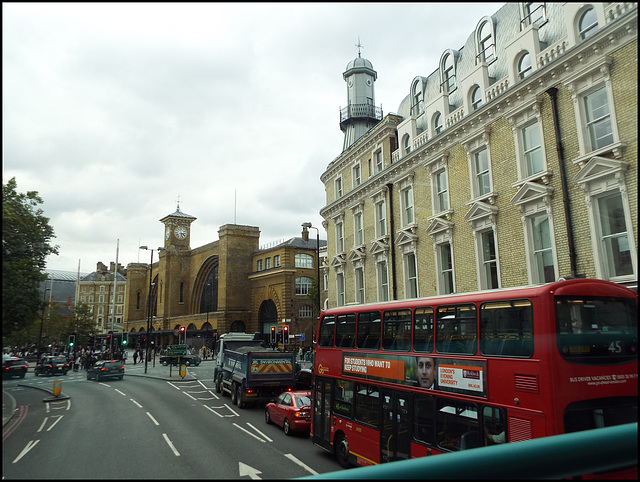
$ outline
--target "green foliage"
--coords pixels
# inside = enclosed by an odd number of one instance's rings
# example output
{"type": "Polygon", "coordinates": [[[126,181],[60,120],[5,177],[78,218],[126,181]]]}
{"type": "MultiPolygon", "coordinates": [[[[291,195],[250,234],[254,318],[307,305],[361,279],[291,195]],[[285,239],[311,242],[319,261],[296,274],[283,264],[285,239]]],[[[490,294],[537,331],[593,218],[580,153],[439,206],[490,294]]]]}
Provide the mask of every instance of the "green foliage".
{"type": "Polygon", "coordinates": [[[47,255],[58,253],[58,247],[49,243],[55,237],[53,228],[49,224],[49,220],[38,206],[43,203],[37,192],[18,193],[16,179],[12,178],[3,187],[2,252],[2,300],[3,338],[26,328],[39,319],[42,307],[42,301],[38,286],[46,277],[43,272],[47,255]]]}
{"type": "Polygon", "coordinates": [[[309,300],[312,305],[315,319],[318,316],[320,309],[318,302],[319,296],[318,297],[319,289],[319,283],[317,279],[313,279],[308,291],[308,296],[309,300]]]}
{"type": "Polygon", "coordinates": [[[89,335],[91,335],[94,331],[94,324],[93,317],[88,304],[80,302],[74,307],[74,314],[69,325],[69,334],[73,333],[77,334],[76,341],[77,346],[84,346],[88,344],[89,335]]]}

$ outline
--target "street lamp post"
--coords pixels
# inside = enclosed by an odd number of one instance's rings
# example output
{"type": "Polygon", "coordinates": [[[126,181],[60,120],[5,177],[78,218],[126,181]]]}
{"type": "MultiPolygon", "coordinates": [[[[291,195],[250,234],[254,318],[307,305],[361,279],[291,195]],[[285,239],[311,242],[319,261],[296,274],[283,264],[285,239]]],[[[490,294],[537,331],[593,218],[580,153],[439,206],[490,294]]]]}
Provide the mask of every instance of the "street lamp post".
{"type": "MultiPolygon", "coordinates": [[[[319,229],[315,227],[310,222],[306,222],[302,224],[303,230],[303,235],[305,229],[315,229],[317,234],[316,243],[316,253],[317,257],[316,261],[317,271],[317,294],[318,316],[318,320],[320,313],[321,309],[321,305],[320,284],[321,283],[320,276],[320,264],[319,233],[319,229]]],[[[312,338],[315,334],[315,327],[312,323],[312,338]]]]}
{"type": "Polygon", "coordinates": [[[45,311],[46,301],[46,295],[47,291],[50,291],[50,288],[45,288],[43,294],[43,301],[41,318],[41,322],[39,334],[37,353],[38,359],[39,361],[41,354],[41,343],[43,328],[44,315],[45,311]]]}
{"type": "Polygon", "coordinates": [[[145,347],[145,368],[144,373],[147,374],[149,354],[151,322],[152,312],[152,290],[153,282],[152,284],[153,276],[152,278],[153,270],[153,257],[154,249],[151,249],[146,246],[140,246],[139,249],[150,250],[151,252],[150,272],[149,283],[148,308],[147,325],[147,329],[145,347]]]}

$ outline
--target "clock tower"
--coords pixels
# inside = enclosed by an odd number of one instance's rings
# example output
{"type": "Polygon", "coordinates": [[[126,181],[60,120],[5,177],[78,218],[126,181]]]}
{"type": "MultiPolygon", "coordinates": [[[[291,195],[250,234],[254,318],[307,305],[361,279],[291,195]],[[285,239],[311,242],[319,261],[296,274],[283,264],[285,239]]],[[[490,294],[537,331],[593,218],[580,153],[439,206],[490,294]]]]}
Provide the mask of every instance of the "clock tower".
{"type": "Polygon", "coordinates": [[[164,248],[175,247],[181,249],[190,249],[190,224],[198,218],[195,217],[182,212],[180,212],[179,203],[175,212],[164,217],[160,220],[165,226],[165,237],[164,248]]]}

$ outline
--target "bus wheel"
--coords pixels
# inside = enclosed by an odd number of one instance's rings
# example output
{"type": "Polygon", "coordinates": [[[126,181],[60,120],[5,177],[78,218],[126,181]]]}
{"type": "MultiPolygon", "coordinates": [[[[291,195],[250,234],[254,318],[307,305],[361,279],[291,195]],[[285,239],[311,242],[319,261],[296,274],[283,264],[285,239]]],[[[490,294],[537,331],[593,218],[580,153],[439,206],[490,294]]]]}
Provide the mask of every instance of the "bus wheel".
{"type": "Polygon", "coordinates": [[[335,456],[339,464],[344,468],[348,468],[353,467],[349,461],[349,448],[347,439],[344,434],[339,434],[334,441],[334,450],[335,456]]]}

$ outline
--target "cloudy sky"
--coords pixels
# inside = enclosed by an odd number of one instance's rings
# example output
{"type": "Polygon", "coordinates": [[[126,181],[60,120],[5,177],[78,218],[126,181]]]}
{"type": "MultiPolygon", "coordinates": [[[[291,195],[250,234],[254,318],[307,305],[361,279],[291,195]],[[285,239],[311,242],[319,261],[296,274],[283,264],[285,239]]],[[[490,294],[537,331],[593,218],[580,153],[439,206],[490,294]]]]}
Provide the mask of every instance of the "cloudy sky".
{"type": "Polygon", "coordinates": [[[192,225],[191,248],[217,240],[220,226],[231,223],[260,227],[262,246],[300,235],[303,221],[321,227],[320,209],[326,204],[321,175],[329,163],[341,154],[343,137],[339,127],[339,108],[346,106],[346,85],[342,76],[348,62],[357,57],[359,37],[363,56],[371,61],[378,74],[374,100],[384,113],[396,112],[414,77],[435,72],[443,50],[462,47],[482,16],[496,12],[501,4],[467,3],[231,3],[3,3],[3,184],[15,176],[19,192],[38,191],[44,201],[42,207],[55,232],[59,255],[48,258],[47,269],[74,271],[92,272],[100,260],[107,265],[117,257],[120,264],[149,261],[150,253],[138,250],[139,245],[163,246],[163,225],[158,220],[175,211],[179,199],[181,211],[198,218],[192,225]]]}

